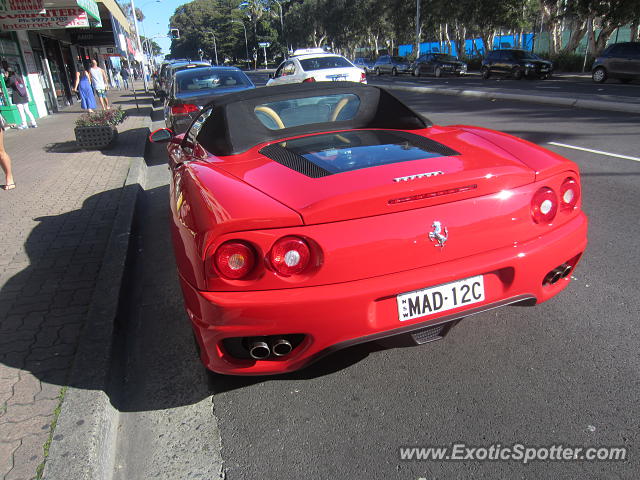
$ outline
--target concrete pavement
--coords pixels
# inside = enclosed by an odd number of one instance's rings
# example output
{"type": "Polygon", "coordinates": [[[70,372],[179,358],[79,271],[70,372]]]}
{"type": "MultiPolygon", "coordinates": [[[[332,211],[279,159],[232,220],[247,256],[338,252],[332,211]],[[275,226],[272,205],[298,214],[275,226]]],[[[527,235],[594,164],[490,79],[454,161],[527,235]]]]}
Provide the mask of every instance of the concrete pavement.
{"type": "MultiPolygon", "coordinates": [[[[71,388],[83,389],[87,385],[77,384],[72,372],[75,358],[76,370],[88,369],[90,374],[100,376],[98,372],[90,372],[90,364],[78,365],[79,339],[85,334],[92,307],[104,293],[105,254],[109,251],[110,235],[124,202],[131,202],[123,187],[133,161],[143,154],[148,122],[149,108],[136,110],[132,92],[111,90],[110,97],[115,106],[121,106],[130,114],[119,128],[120,135],[115,147],[104,151],[79,151],[75,144],[73,129],[80,112],[77,104],[60,113],[39,120],[39,129],[6,131],[5,146],[12,158],[16,189],[0,192],[0,339],[0,480],[15,480],[40,478],[59,412],[71,388]]],[[[150,97],[140,99],[148,104],[150,97]]]]}

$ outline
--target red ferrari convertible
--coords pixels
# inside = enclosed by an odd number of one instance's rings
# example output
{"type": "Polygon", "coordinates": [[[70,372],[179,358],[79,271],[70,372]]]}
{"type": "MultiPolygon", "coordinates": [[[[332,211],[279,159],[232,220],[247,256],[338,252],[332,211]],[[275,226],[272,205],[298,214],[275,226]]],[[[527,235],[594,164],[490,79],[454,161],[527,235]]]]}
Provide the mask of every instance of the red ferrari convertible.
{"type": "Polygon", "coordinates": [[[581,208],[580,175],[576,164],[550,151],[503,133],[473,126],[435,126],[380,87],[340,82],[262,88],[221,96],[205,107],[184,136],[162,129],[150,134],[153,142],[167,142],[171,175],[172,234],[181,287],[204,365],[217,373],[237,375],[279,374],[302,368],[331,351],[362,342],[401,335],[418,344],[441,338],[462,317],[515,303],[540,304],[566,288],[587,244],[587,219],[581,208]]]}

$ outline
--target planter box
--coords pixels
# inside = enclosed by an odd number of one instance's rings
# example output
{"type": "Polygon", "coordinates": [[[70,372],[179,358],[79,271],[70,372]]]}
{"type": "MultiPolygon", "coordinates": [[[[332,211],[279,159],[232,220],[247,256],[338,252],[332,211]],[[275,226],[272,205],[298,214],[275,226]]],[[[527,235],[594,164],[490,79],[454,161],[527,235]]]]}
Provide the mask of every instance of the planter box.
{"type": "Polygon", "coordinates": [[[74,130],[77,142],[79,147],[87,149],[102,149],[110,147],[117,137],[118,132],[116,127],[112,126],[77,126],[74,130]]]}

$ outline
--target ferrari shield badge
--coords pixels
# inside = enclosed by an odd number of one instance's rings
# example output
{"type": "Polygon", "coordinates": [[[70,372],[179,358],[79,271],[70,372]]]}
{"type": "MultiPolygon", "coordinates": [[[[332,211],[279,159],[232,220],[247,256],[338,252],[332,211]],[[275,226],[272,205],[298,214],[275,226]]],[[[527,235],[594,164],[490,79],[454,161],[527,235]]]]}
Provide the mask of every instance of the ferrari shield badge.
{"type": "Polygon", "coordinates": [[[444,229],[440,221],[434,221],[432,225],[433,230],[429,234],[429,238],[437,243],[434,245],[443,248],[448,238],[448,230],[445,226],[444,229]]]}

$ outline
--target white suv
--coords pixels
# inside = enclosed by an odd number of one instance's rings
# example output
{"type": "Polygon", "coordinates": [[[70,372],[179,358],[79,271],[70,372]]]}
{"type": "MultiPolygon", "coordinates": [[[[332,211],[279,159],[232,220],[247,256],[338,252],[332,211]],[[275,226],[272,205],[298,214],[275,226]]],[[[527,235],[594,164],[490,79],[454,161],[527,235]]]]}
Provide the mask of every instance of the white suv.
{"type": "Polygon", "coordinates": [[[327,53],[319,49],[308,49],[296,50],[292,56],[281,63],[266,85],[269,86],[293,83],[324,81],[349,81],[363,83],[367,83],[365,72],[353,64],[342,55],[327,53]]]}

